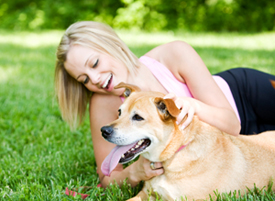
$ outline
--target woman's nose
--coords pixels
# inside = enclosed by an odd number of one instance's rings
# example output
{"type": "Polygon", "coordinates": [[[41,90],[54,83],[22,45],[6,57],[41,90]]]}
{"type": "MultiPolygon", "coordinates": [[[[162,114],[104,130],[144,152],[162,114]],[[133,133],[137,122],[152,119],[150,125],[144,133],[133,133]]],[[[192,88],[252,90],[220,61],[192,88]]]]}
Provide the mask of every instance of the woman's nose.
{"type": "Polygon", "coordinates": [[[100,74],[96,72],[91,72],[93,73],[89,73],[89,75],[88,75],[92,83],[92,84],[96,85],[99,84],[100,80],[100,74]]]}

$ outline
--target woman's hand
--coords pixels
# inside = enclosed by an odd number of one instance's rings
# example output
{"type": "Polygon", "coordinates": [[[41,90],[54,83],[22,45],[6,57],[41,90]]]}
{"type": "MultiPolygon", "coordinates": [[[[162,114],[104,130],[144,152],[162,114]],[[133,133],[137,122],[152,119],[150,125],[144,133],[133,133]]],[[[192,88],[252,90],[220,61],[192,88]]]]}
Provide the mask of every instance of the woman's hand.
{"type": "Polygon", "coordinates": [[[177,108],[181,110],[180,114],[177,117],[177,123],[179,126],[181,130],[182,130],[190,124],[192,120],[195,113],[195,110],[194,103],[192,100],[192,98],[184,97],[178,97],[174,94],[173,93],[169,93],[163,98],[166,99],[172,99],[175,103],[177,107],[177,108]],[[187,119],[183,122],[182,122],[184,118],[187,114],[187,119]]]}
{"type": "Polygon", "coordinates": [[[141,181],[146,181],[156,176],[163,174],[164,172],[161,162],[154,162],[153,166],[154,166],[155,169],[152,169],[150,165],[151,163],[150,161],[141,156],[140,156],[138,160],[131,165],[131,173],[132,181],[136,181],[138,183],[141,181]]]}

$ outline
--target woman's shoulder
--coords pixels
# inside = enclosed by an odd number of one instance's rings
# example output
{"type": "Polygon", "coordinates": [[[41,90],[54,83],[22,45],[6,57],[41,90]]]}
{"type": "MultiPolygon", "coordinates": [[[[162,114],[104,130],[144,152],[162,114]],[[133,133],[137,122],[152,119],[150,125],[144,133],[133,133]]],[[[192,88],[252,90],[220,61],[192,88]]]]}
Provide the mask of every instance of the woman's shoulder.
{"type": "Polygon", "coordinates": [[[154,48],[145,54],[145,56],[147,56],[157,60],[161,62],[163,60],[168,58],[172,58],[182,55],[182,51],[184,51],[189,48],[190,48],[190,45],[187,43],[183,41],[177,40],[178,41],[174,41],[160,45],[154,48]]]}
{"type": "Polygon", "coordinates": [[[97,101],[99,100],[103,101],[114,100],[121,100],[119,96],[112,95],[108,94],[94,93],[93,94],[91,97],[92,102],[93,101],[97,101]]]}
{"type": "Polygon", "coordinates": [[[100,135],[100,128],[105,125],[117,119],[118,115],[118,110],[122,102],[118,96],[108,95],[98,94],[96,93],[92,95],[90,102],[89,114],[90,120],[90,124],[93,137],[94,140],[96,136],[100,135]]]}
{"type": "Polygon", "coordinates": [[[104,113],[104,111],[111,113],[116,112],[121,104],[122,104],[122,101],[119,96],[110,95],[104,94],[94,93],[91,98],[90,103],[90,114],[97,113],[104,113]]]}
{"type": "Polygon", "coordinates": [[[170,70],[175,77],[179,80],[184,83],[186,81],[181,77],[179,72],[182,65],[190,53],[192,48],[190,45],[183,41],[174,41],[156,47],[144,55],[156,60],[164,65],[168,69],[170,70]]]}

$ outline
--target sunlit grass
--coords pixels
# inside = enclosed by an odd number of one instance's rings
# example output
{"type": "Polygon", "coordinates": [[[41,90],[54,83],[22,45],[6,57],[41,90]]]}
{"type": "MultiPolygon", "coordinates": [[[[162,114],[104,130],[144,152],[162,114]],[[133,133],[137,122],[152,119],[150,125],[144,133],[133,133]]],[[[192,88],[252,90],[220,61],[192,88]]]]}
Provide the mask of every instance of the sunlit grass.
{"type": "MultiPolygon", "coordinates": [[[[93,186],[94,188],[88,191],[90,197],[86,200],[124,200],[136,194],[140,187],[133,189],[126,185],[119,189],[115,184],[105,191],[95,187],[99,183],[96,172],[96,168],[88,120],[76,131],[70,131],[68,126],[62,121],[54,95],[54,87],[53,83],[56,48],[64,31],[24,32],[13,32],[1,30],[0,35],[0,154],[0,200],[74,200],[64,195],[65,187],[73,188],[83,186],[93,186]]],[[[212,73],[238,66],[247,66],[275,74],[275,50],[274,43],[275,33],[245,34],[232,33],[234,34],[169,32],[153,33],[117,31],[137,56],[141,56],[148,51],[158,45],[175,40],[183,40],[191,44],[203,59],[212,73]]],[[[249,198],[255,198],[253,194],[248,194],[249,198]]]]}
{"type": "Polygon", "coordinates": [[[7,68],[7,69],[0,66],[0,82],[6,82],[11,76],[16,75],[17,75],[19,71],[18,70],[16,67],[15,69],[7,68]]]}
{"type": "MultiPolygon", "coordinates": [[[[207,47],[224,48],[233,49],[235,48],[252,51],[255,50],[260,50],[275,51],[275,32],[268,32],[248,34],[230,33],[194,33],[179,31],[174,32],[172,31],[151,33],[134,31],[117,30],[117,33],[126,44],[137,47],[145,45],[146,46],[151,45],[155,46],[176,40],[181,40],[185,41],[191,45],[197,47],[207,47]]],[[[1,30],[0,39],[0,44],[8,44],[21,45],[27,47],[34,47],[54,45],[58,44],[62,35],[65,31],[47,31],[34,33],[30,32],[19,32],[13,33],[1,30]]]]}
{"type": "Polygon", "coordinates": [[[1,30],[0,35],[0,44],[9,44],[22,46],[31,48],[47,46],[56,46],[59,42],[61,37],[64,32],[65,31],[53,31],[33,32],[17,32],[13,33],[9,31],[7,31],[1,30]]]}
{"type": "Polygon", "coordinates": [[[275,50],[275,32],[269,32],[249,34],[229,33],[196,33],[184,32],[180,31],[176,32],[171,31],[167,32],[160,32],[152,34],[152,33],[137,32],[133,34],[126,31],[117,31],[120,36],[127,44],[132,45],[140,46],[145,45],[158,45],[176,40],[182,40],[188,43],[193,46],[200,47],[212,47],[227,48],[231,49],[236,48],[252,51],[250,50],[275,50]]]}

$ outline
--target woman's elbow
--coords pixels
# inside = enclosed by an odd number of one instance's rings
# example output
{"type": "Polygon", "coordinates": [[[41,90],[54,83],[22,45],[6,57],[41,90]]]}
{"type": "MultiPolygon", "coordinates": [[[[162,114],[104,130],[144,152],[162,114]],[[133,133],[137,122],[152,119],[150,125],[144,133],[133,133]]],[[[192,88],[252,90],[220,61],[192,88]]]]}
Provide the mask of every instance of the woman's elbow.
{"type": "Polygon", "coordinates": [[[232,133],[229,133],[232,135],[238,137],[240,135],[241,127],[240,123],[238,122],[233,128],[235,129],[232,129],[232,133]]]}

